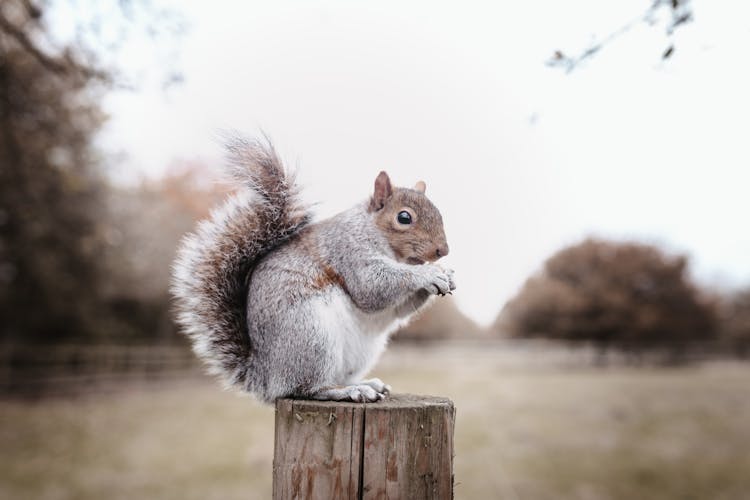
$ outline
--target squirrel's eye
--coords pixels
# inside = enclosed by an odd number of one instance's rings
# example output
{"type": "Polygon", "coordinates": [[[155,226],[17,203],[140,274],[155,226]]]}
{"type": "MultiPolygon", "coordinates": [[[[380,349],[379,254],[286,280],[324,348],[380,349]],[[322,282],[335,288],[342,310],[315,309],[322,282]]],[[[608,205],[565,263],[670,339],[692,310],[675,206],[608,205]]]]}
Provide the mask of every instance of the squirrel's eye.
{"type": "Polygon", "coordinates": [[[412,223],[412,218],[408,211],[402,211],[398,213],[397,217],[397,221],[401,224],[407,225],[412,223]]]}

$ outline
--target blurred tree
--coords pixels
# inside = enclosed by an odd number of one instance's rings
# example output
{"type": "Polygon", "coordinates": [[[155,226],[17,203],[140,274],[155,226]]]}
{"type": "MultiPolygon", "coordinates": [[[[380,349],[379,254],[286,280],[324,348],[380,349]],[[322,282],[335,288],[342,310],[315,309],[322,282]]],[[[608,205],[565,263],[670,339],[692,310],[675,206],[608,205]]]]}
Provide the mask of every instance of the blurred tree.
{"type": "Polygon", "coordinates": [[[450,339],[469,339],[481,336],[481,330],[474,322],[463,314],[457,307],[455,301],[452,297],[437,298],[435,303],[422,313],[411,323],[399,331],[394,340],[423,341],[450,339]]]}
{"type": "Polygon", "coordinates": [[[568,73],[600,52],[604,47],[629,31],[636,25],[642,23],[664,26],[669,41],[661,55],[662,59],[668,59],[674,53],[675,45],[672,39],[674,34],[677,29],[693,20],[692,0],[650,0],[650,4],[645,11],[613,32],[591,43],[578,54],[572,55],[558,49],[547,62],[549,66],[563,68],[568,73]],[[660,19],[660,15],[667,11],[667,20],[660,19]]]}
{"type": "Polygon", "coordinates": [[[720,318],[720,331],[723,342],[737,354],[743,357],[750,355],[750,288],[733,293],[723,299],[722,302],[720,318]]]}
{"type": "MultiPolygon", "coordinates": [[[[100,275],[100,263],[107,244],[102,193],[105,185],[99,169],[101,162],[91,143],[104,118],[99,105],[101,94],[118,81],[113,72],[98,63],[96,50],[82,40],[90,33],[100,31],[101,24],[79,24],[73,41],[62,42],[51,35],[47,14],[58,2],[37,2],[30,0],[3,0],[0,4],[0,317],[0,331],[5,342],[59,342],[103,337],[101,322],[108,317],[108,309],[100,294],[101,283],[107,278],[100,275]]],[[[126,0],[119,2],[123,13],[139,2],[126,0]]]]}
{"type": "Polygon", "coordinates": [[[96,316],[96,267],[91,265],[103,248],[91,215],[102,212],[98,194],[101,182],[94,167],[96,158],[89,145],[91,136],[100,125],[102,117],[92,98],[83,94],[96,81],[104,81],[107,76],[94,68],[83,64],[74,51],[67,48],[53,54],[43,51],[41,42],[43,10],[30,2],[10,0],[0,4],[0,300],[3,336],[7,340],[52,340],[65,339],[93,331],[89,319],[96,316]]]}
{"type": "Polygon", "coordinates": [[[627,347],[681,346],[687,341],[711,339],[717,330],[714,307],[702,297],[687,276],[687,259],[683,256],[670,256],[650,245],[588,239],[581,243],[561,250],[546,261],[542,271],[528,280],[516,297],[506,304],[496,323],[495,328],[516,337],[543,337],[555,339],[595,341],[605,346],[614,344],[627,347]]]}
{"type": "Polygon", "coordinates": [[[195,225],[196,220],[207,216],[211,208],[219,203],[229,192],[228,186],[212,181],[217,175],[205,165],[195,161],[176,161],[169,167],[165,176],[155,181],[144,181],[139,186],[112,188],[107,193],[107,212],[101,216],[106,221],[108,246],[102,258],[103,271],[107,278],[102,287],[102,296],[111,307],[118,324],[110,327],[118,338],[136,340],[148,338],[168,341],[177,339],[171,321],[168,290],[171,265],[179,239],[195,225]]]}

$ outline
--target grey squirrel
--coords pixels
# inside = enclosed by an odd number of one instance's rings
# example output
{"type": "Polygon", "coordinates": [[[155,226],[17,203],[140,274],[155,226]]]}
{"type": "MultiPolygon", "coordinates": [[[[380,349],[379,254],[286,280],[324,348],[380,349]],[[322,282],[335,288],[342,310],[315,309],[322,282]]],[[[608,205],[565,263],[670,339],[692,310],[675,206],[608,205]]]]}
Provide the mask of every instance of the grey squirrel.
{"type": "Polygon", "coordinates": [[[293,176],[287,173],[270,142],[233,138],[227,143],[230,175],[240,188],[181,242],[173,268],[172,289],[177,309],[177,322],[192,341],[195,353],[207,363],[210,372],[221,376],[229,386],[237,386],[269,403],[280,397],[303,397],[324,400],[376,401],[385,397],[391,388],[378,379],[362,380],[384,350],[388,337],[428,303],[431,297],[454,291],[453,272],[433,263],[449,253],[440,212],[425,196],[425,183],[420,181],[412,189],[394,187],[385,171],[377,176],[370,199],[328,219],[313,224],[310,209],[302,203],[293,176]]]}

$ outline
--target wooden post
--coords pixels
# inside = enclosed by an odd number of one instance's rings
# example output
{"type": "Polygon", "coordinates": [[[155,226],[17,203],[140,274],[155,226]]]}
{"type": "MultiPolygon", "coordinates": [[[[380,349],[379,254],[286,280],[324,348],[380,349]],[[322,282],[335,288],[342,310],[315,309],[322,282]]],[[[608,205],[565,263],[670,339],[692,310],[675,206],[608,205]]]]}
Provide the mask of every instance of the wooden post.
{"type": "Polygon", "coordinates": [[[453,499],[453,438],[455,410],[450,399],[427,396],[391,395],[386,400],[368,404],[284,399],[277,400],[273,473],[273,498],[277,500],[288,499],[453,499]]]}

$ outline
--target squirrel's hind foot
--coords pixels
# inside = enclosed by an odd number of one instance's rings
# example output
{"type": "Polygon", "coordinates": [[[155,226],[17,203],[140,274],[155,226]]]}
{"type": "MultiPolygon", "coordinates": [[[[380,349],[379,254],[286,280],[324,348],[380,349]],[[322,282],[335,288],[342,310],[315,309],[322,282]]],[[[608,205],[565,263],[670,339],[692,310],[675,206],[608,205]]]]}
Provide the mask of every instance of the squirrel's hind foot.
{"type": "Polygon", "coordinates": [[[391,386],[385,383],[378,378],[373,378],[371,379],[363,380],[356,385],[365,385],[369,386],[375,390],[375,391],[384,395],[388,395],[391,391],[391,386]]]}
{"type": "Polygon", "coordinates": [[[390,386],[377,379],[370,379],[357,384],[340,387],[332,387],[324,388],[312,395],[312,399],[321,400],[344,401],[361,402],[374,402],[385,399],[386,395],[390,392],[390,386]]]}

